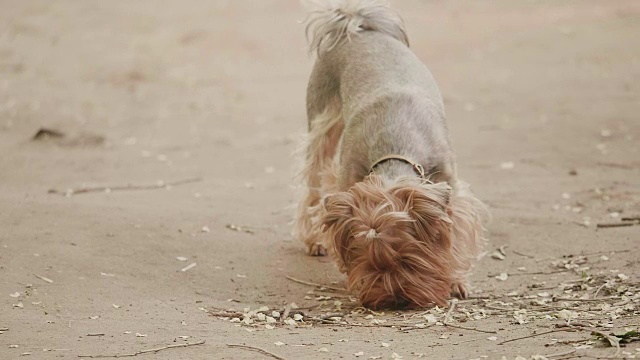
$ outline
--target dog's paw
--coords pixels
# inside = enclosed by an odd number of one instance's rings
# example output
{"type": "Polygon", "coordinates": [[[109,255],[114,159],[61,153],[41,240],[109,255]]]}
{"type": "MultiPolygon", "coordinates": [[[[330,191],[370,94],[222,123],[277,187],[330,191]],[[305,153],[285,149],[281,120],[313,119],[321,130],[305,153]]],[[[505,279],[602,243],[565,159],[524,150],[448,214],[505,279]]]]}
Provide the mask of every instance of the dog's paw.
{"type": "Polygon", "coordinates": [[[327,251],[325,247],[321,243],[317,242],[307,246],[307,254],[310,256],[323,256],[327,255],[327,251]]]}
{"type": "Polygon", "coordinates": [[[452,288],[451,295],[456,298],[461,299],[465,299],[467,298],[469,294],[468,289],[468,285],[463,282],[453,283],[452,288]]]}

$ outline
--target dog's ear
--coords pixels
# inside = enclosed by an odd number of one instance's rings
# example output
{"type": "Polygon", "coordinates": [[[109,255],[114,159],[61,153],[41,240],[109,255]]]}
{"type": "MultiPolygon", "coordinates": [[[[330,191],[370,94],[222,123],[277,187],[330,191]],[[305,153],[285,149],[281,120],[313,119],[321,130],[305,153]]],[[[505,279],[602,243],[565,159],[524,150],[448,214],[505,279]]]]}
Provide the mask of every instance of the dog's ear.
{"type": "Polygon", "coordinates": [[[451,221],[447,212],[449,202],[451,197],[452,189],[448,184],[443,182],[435,184],[428,183],[413,187],[398,188],[394,195],[401,198],[406,208],[405,210],[416,223],[415,228],[418,238],[423,239],[438,239],[446,243],[442,245],[449,246],[450,238],[448,234],[450,231],[451,221]]]}
{"type": "Polygon", "coordinates": [[[322,219],[322,230],[325,234],[331,247],[332,252],[335,256],[339,268],[344,274],[347,271],[348,257],[350,239],[352,234],[353,215],[355,203],[353,195],[349,192],[339,192],[324,197],[322,200],[322,205],[324,209],[324,215],[322,219]]]}
{"type": "Polygon", "coordinates": [[[331,227],[340,226],[347,219],[353,216],[354,199],[352,194],[348,192],[339,192],[325,196],[322,200],[324,211],[324,216],[322,220],[323,227],[326,229],[331,227]]]}

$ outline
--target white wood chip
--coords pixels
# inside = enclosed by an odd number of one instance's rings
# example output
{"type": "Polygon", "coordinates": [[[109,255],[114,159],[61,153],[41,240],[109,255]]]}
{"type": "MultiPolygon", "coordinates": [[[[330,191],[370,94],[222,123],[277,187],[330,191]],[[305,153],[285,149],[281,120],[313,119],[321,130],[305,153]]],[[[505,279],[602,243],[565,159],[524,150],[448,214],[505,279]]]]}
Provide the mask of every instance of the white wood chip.
{"type": "Polygon", "coordinates": [[[176,260],[183,262],[189,261],[188,260],[188,258],[182,256],[178,256],[177,258],[176,256],[176,260]]]}
{"type": "Polygon", "coordinates": [[[38,275],[34,275],[38,278],[48,283],[53,283],[54,281],[50,279],[43,276],[38,275]]]}
{"type": "Polygon", "coordinates": [[[181,272],[185,272],[190,270],[194,268],[198,264],[194,263],[192,263],[188,265],[180,270],[181,272]]]}

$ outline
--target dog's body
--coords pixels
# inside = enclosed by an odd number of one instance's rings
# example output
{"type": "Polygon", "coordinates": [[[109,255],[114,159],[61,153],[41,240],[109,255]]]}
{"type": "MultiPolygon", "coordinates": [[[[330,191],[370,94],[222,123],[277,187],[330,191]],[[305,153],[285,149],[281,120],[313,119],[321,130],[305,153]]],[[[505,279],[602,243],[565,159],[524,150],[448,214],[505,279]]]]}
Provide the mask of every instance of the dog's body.
{"type": "Polygon", "coordinates": [[[340,269],[348,275],[350,288],[360,291],[360,300],[367,306],[425,306],[431,303],[443,304],[452,292],[460,296],[466,296],[465,277],[482,244],[481,203],[457,180],[454,156],[449,139],[441,94],[430,72],[409,49],[408,42],[401,20],[386,7],[373,0],[349,1],[314,12],[307,28],[312,33],[312,48],[319,54],[308,85],[307,104],[309,131],[304,174],[308,191],[300,206],[295,233],[306,243],[309,255],[324,255],[327,249],[335,259],[340,269]]]}

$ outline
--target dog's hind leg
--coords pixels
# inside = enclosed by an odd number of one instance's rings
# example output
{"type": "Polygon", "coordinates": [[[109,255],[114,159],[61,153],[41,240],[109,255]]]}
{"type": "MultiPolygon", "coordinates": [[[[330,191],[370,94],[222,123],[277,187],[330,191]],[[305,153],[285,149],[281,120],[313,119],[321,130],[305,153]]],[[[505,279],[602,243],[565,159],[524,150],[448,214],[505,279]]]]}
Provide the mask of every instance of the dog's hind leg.
{"type": "Polygon", "coordinates": [[[323,209],[320,200],[323,196],[330,192],[335,183],[335,178],[333,170],[333,163],[337,148],[344,126],[339,103],[337,99],[328,103],[324,110],[314,115],[310,113],[308,138],[305,147],[305,162],[302,174],[305,189],[305,193],[299,205],[294,231],[294,235],[305,243],[307,247],[307,253],[312,256],[323,256],[327,254],[327,248],[322,239],[322,231],[320,221],[323,209]]]}

